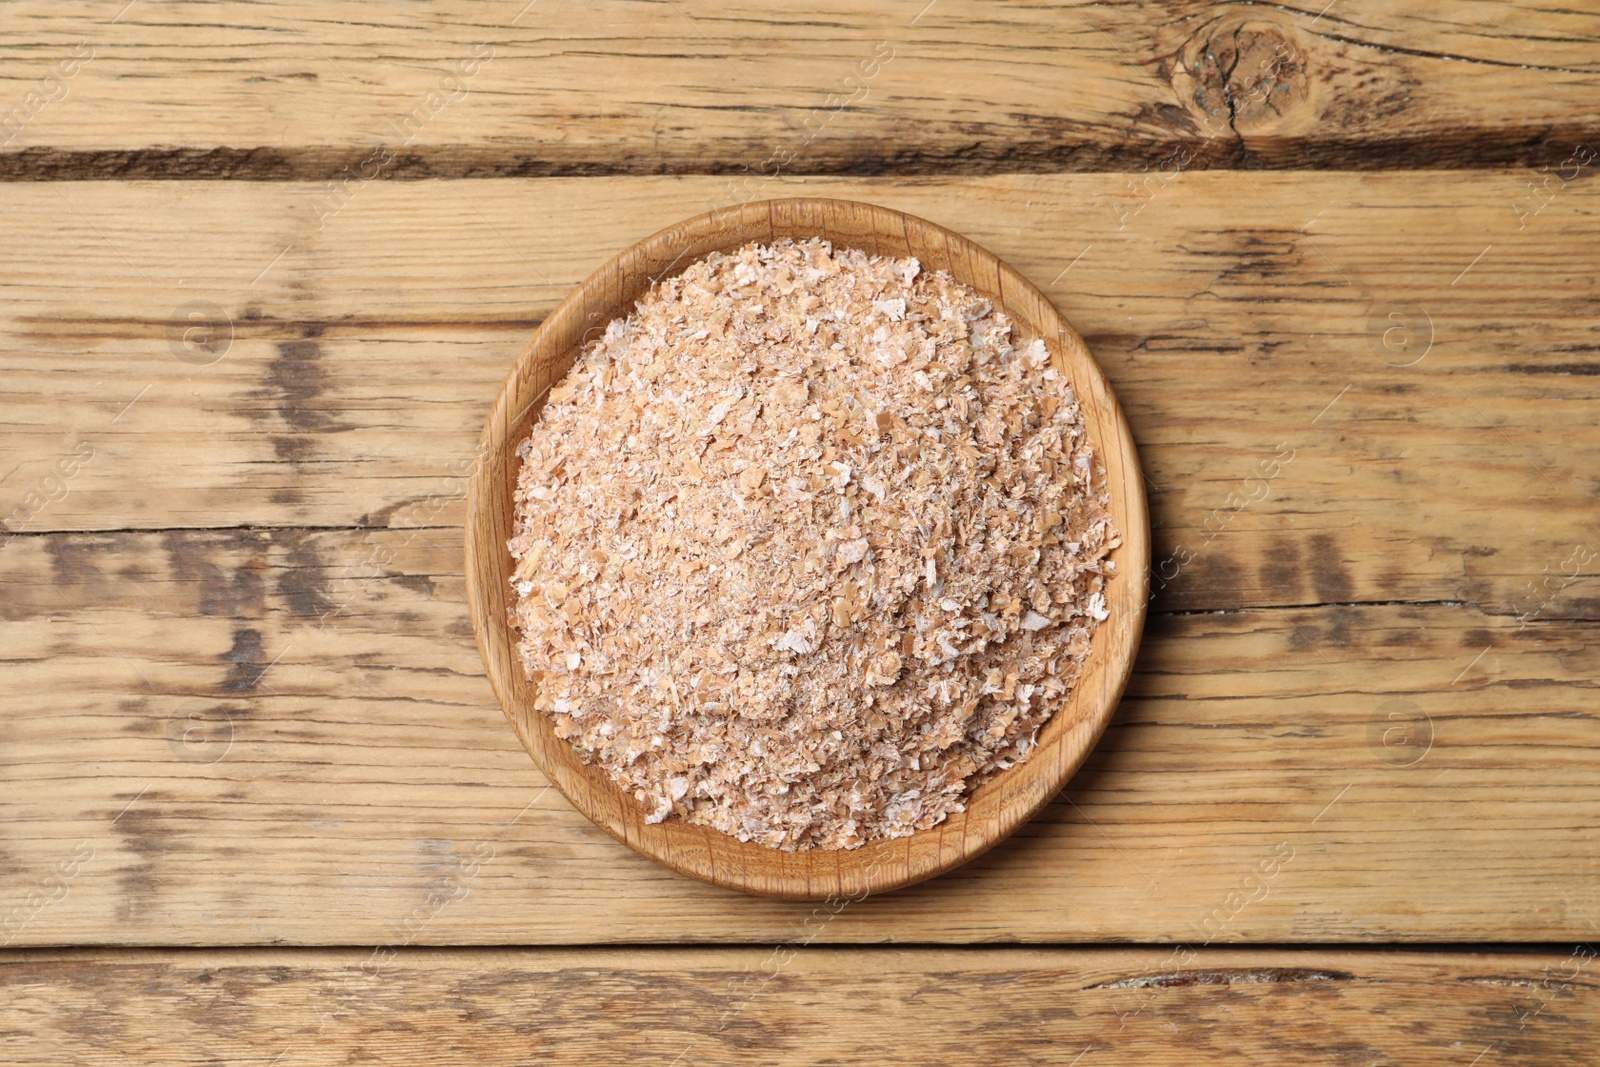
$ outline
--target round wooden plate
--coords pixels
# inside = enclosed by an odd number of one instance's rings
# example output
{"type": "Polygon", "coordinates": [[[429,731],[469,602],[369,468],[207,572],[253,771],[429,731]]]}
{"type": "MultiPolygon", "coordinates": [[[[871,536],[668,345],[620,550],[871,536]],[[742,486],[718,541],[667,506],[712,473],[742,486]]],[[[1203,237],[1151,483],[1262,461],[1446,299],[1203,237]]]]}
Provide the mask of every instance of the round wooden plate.
{"type": "Polygon", "coordinates": [[[543,322],[517,361],[486,424],[469,490],[465,570],[475,633],[492,685],[513,728],[541,770],[577,809],[626,845],[675,869],[718,885],[789,899],[844,899],[899,888],[947,871],[994,846],[1047,804],[1065,785],[1109,722],[1129,675],[1145,617],[1149,563],[1149,530],[1141,475],[1128,425],[1097,364],[1076,332],[1036,288],[990,253],[959,235],[914,216],[863,203],[821,199],[792,199],[752,203],[699,216],[668,228],[626,249],[591,276],[543,322]],[[514,452],[538,417],[547,391],[569,371],[585,339],[597,336],[613,318],[625,315],[649,286],[709,253],[787,237],[818,237],[876,254],[917,257],[926,270],[943,270],[992,299],[1012,320],[1021,338],[1043,337],[1055,364],[1075,385],[1091,440],[1106,468],[1111,510],[1123,541],[1114,552],[1116,575],[1107,583],[1108,619],[1096,630],[1083,676],[1042,728],[1032,756],[973,790],[964,812],[909,837],[875,841],[854,850],[779,851],[674,819],[648,826],[643,808],[555,733],[550,718],[534,711],[535,690],[520,667],[511,617],[513,494],[520,463],[514,452]]]}

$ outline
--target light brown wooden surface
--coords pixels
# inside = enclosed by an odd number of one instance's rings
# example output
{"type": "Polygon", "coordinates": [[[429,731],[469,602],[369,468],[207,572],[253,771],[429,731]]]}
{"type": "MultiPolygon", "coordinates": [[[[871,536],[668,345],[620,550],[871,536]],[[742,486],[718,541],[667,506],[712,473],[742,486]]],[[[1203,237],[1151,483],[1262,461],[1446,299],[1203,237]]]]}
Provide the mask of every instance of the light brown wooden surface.
{"type": "MultiPolygon", "coordinates": [[[[783,937],[812,910],[707,887],[632,854],[550,792],[506,725],[483,674],[467,620],[458,529],[372,531],[241,530],[27,536],[0,550],[6,714],[0,720],[6,911],[22,907],[10,944],[376,944],[439,890],[472,889],[415,932],[416,944],[774,940],[783,937]],[[26,901],[81,844],[93,852],[61,898],[31,912],[26,901]]],[[[1596,938],[1600,879],[1592,826],[1600,794],[1593,700],[1598,655],[1592,622],[1498,618],[1466,605],[1330,606],[1171,614],[1156,605],[1128,693],[1110,727],[1064,795],[1007,842],[962,869],[907,891],[870,898],[828,922],[818,941],[1170,940],[1242,942],[1596,938]],[[1262,888],[1258,867],[1285,847],[1294,855],[1262,888]]]]}
{"type": "MultiPolygon", "coordinates": [[[[10,184],[2,190],[15,233],[4,271],[7,511],[43,493],[23,529],[155,528],[150,534],[16,536],[5,546],[3,771],[12,908],[81,840],[99,851],[70,896],[32,919],[14,943],[326,943],[373,936],[482,840],[500,850],[485,876],[501,887],[431,924],[425,940],[471,942],[769,938],[793,913],[683,884],[600,837],[551,793],[501,835],[544,784],[500,721],[472,648],[461,587],[458,527],[474,440],[501,378],[540,316],[609,253],[717,194],[713,178],[375,184],[320,232],[297,217],[311,186],[225,183],[10,184]],[[235,325],[223,358],[203,367],[224,343],[171,332],[174,307],[207,299],[235,325]],[[217,754],[186,716],[220,706],[233,717],[237,749],[217,754]],[[50,468],[82,442],[94,453],[50,500],[50,468]],[[414,254],[398,257],[389,234],[404,231],[414,254]],[[281,527],[196,533],[191,525],[281,527]]],[[[1228,936],[1256,940],[1580,937],[1596,917],[1595,602],[1578,545],[1600,546],[1585,509],[1600,442],[1593,432],[1594,187],[1576,182],[1518,230],[1511,174],[1282,175],[1184,174],[1118,229],[1110,176],[804,183],[932,215],[983,242],[1038,282],[1085,334],[1127,409],[1150,477],[1158,579],[1194,552],[1159,594],[1134,690],[1082,779],[1023,836],[964,873],[829,926],[830,940],[1183,938],[1280,841],[1305,842],[1316,858],[1228,922],[1228,936]],[[1374,307],[1431,308],[1434,346],[1410,368],[1380,361],[1367,332],[1374,307]],[[1411,768],[1381,742],[1399,699],[1434,717],[1435,749],[1411,768]],[[1232,514],[1228,497],[1283,446],[1294,451],[1261,499],[1232,514]]]]}
{"type": "Polygon", "coordinates": [[[585,1061],[1129,1062],[1574,1063],[1593,1057],[1593,946],[1600,931],[1599,516],[1598,12],[1486,0],[1264,4],[776,3],[604,0],[591,4],[26,2],[0,15],[0,712],[0,1059],[11,1062],[585,1061]],[[471,639],[461,562],[464,474],[504,373],[538,324],[597,264],[669,221],[761,197],[792,194],[862,199],[930,218],[985,245],[1040,287],[1085,338],[1124,406],[1148,476],[1157,592],[1135,677],[1107,732],[1063,795],[1004,844],[951,875],[830,912],[716,890],[658,867],[610,840],[551,791],[502,720],[471,639]],[[1122,939],[1195,944],[1202,984],[1171,986],[1173,947],[1087,948],[1122,939]],[[1378,951],[1384,943],[1466,941],[1503,949],[1486,954],[1378,951]],[[780,975],[745,995],[768,958],[780,975]]]}
{"type": "Polygon", "coordinates": [[[1592,949],[1564,946],[1534,954],[1204,950],[878,950],[864,982],[861,954],[789,941],[778,946],[729,950],[338,950],[0,954],[0,1026],[11,1065],[275,1063],[283,1067],[371,1060],[425,1064],[763,1063],[804,1065],[839,1062],[947,1065],[1127,1063],[1189,1065],[1204,1057],[1231,1064],[1575,1064],[1591,1062],[1600,1007],[1592,949]]]}
{"type": "Polygon", "coordinates": [[[182,4],[101,0],[71,6],[32,0],[7,6],[0,99],[26,116],[14,136],[0,132],[0,176],[141,178],[145,177],[332,178],[710,172],[741,188],[770,174],[1126,169],[1240,165],[1282,167],[1553,166],[1595,130],[1600,14],[1575,5],[1538,7],[1491,0],[1417,0],[1295,5],[1164,3],[1047,5],[979,0],[898,0],[883,4],[743,2],[602,0],[577,5],[519,0],[390,5],[300,0],[182,4]],[[88,56],[65,81],[45,81],[75,55],[88,56]]]}
{"type": "Polygon", "coordinates": [[[632,849],[710,884],[790,900],[852,898],[902,888],[953,869],[1004,840],[1063,790],[1109,722],[1130,676],[1149,601],[1149,523],[1143,476],[1125,416],[1084,342],[1036,287],[984,248],[927,220],[860,201],[791,197],[722,209],[675,222],[617,253],[550,313],[516,362],[487,420],[474,458],[464,534],[467,599],[489,681],[518,736],[543,773],[580,812],[632,849]],[[566,377],[581,348],[604,324],[628,315],[641,296],[684,264],[758,243],[813,238],[878,256],[911,257],[927,272],[942,272],[988,296],[1014,326],[1016,343],[1038,338],[1050,347],[1051,367],[1072,384],[1081,405],[1084,431],[1095,450],[1119,546],[1108,556],[1107,621],[1094,630],[1090,652],[1070,692],[1053,710],[1027,760],[973,789],[963,808],[924,832],[866,843],[857,849],[784,852],[673,819],[651,826],[646,811],[597,764],[586,762],[536,707],[538,689],[527,678],[515,631],[514,564],[507,547],[516,527],[516,489],[522,448],[552,386],[566,377]]]}
{"type": "MultiPolygon", "coordinates": [[[[1600,335],[1593,311],[1600,194],[1589,180],[1571,182],[1521,228],[1511,204],[1525,181],[1515,172],[1391,174],[1186,173],[1153,195],[1134,195],[1115,175],[1027,176],[954,181],[817,180],[794,184],[802,192],[867,199],[931,218],[977,240],[1037,283],[1087,340],[1126,410],[1149,478],[1158,578],[1168,577],[1162,607],[1182,609],[1362,601],[1464,601],[1500,614],[1596,618],[1600,605],[1588,583],[1549,580],[1582,542],[1600,551],[1591,480],[1600,462],[1592,355],[1600,335]],[[1410,316],[1413,346],[1390,355],[1380,345],[1390,314],[1410,316]],[[1264,499],[1250,478],[1282,448],[1293,452],[1264,499]]],[[[9,514],[79,441],[96,449],[62,497],[28,518],[22,529],[456,525],[477,433],[508,368],[541,317],[607,257],[667,222],[723,200],[716,178],[376,183],[319,231],[308,210],[316,185],[232,183],[15,183],[0,191],[11,231],[0,271],[0,343],[3,349],[0,514],[9,514]],[[207,301],[233,333],[224,358],[204,368],[174,358],[185,334],[173,313],[191,301],[207,301]]]]}

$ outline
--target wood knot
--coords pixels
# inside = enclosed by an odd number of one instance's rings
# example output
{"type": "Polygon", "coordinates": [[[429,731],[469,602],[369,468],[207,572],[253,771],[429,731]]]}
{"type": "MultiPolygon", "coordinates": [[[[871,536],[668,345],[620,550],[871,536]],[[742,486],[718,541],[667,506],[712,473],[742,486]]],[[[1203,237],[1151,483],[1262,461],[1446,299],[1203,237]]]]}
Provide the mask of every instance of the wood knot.
{"type": "Polygon", "coordinates": [[[1198,117],[1203,128],[1212,135],[1290,132],[1311,116],[1307,46],[1292,27],[1255,18],[1243,19],[1234,17],[1211,21],[1180,48],[1172,82],[1180,100],[1198,117]]]}

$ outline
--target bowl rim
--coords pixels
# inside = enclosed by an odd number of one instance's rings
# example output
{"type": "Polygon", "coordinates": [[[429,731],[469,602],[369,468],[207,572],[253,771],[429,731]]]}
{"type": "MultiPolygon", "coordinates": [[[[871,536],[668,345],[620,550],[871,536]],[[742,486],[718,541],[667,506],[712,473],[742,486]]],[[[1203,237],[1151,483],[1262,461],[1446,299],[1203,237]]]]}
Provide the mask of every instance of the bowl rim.
{"type": "Polygon", "coordinates": [[[922,218],[879,205],[829,198],[797,197],[760,201],[713,210],[664,228],[618,252],[563,299],[540,324],[510,369],[487,419],[471,467],[465,522],[465,579],[476,642],[496,698],[524,747],[550,782],[582,813],[618,841],[680,872],[726,888],[792,900],[855,899],[908,886],[958,867],[998,844],[1041,810],[1064,788],[1107,727],[1130,677],[1149,602],[1150,535],[1143,477],[1127,419],[1086,344],[1050,301],[1018,272],[968,238],[922,218]],[[1097,627],[1078,683],[1041,726],[1037,746],[1025,761],[997,773],[968,793],[966,810],[906,837],[874,840],[856,849],[784,852],[676,819],[646,825],[642,807],[554,732],[549,717],[532,709],[532,686],[522,671],[511,613],[509,539],[515,515],[512,497],[520,464],[512,450],[525,439],[550,387],[564,377],[588,337],[631,308],[645,289],[715,251],[729,251],[749,242],[808,236],[879,254],[916,255],[927,269],[945,269],[992,300],[1025,335],[1044,338],[1053,364],[1069,376],[1102,467],[1121,544],[1109,554],[1117,569],[1106,585],[1109,617],[1097,627]]]}

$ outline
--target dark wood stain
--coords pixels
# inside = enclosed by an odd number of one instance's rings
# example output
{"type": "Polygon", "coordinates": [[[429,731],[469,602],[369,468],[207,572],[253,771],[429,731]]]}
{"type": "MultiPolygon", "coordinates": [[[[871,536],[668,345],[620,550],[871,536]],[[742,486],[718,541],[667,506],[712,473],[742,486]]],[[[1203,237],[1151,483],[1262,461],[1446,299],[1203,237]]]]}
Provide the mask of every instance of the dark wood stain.
{"type": "Polygon", "coordinates": [[[334,413],[337,408],[323,397],[329,387],[328,374],[323,365],[324,351],[316,338],[323,330],[318,323],[304,325],[302,339],[277,342],[275,355],[268,369],[266,388],[253,395],[271,401],[281,421],[293,431],[295,435],[273,435],[271,440],[278,458],[293,464],[301,463],[312,457],[316,449],[315,435],[347,431],[355,428],[353,424],[339,419],[334,413]]]}
{"type": "Polygon", "coordinates": [[[360,516],[356,521],[355,525],[362,528],[387,528],[391,526],[393,517],[399,510],[415,504],[423,497],[398,501],[360,516]]]}
{"type": "Polygon", "coordinates": [[[297,159],[303,167],[305,154],[274,148],[172,148],[71,151],[35,146],[0,158],[0,175],[9,180],[134,180],[154,178],[163,171],[173,177],[182,172],[196,179],[292,180],[297,177],[297,159]]]}
{"type": "Polygon", "coordinates": [[[392,579],[396,584],[427,597],[431,598],[434,594],[435,587],[432,577],[428,575],[397,575],[392,579]]]}
{"type": "Polygon", "coordinates": [[[1284,299],[1280,292],[1287,283],[1295,286],[1293,299],[1297,302],[1304,299],[1299,287],[1308,275],[1326,274],[1330,269],[1313,253],[1302,252],[1300,245],[1304,236],[1292,230],[1255,229],[1227,231],[1218,235],[1219,245],[1212,248],[1194,248],[1194,252],[1225,257],[1232,261],[1219,274],[1210,287],[1220,294],[1257,301],[1284,299]]]}
{"type": "MultiPolygon", "coordinates": [[[[291,464],[298,464],[310,458],[315,450],[314,441],[308,437],[293,437],[278,435],[273,435],[270,439],[276,458],[291,464]]],[[[284,496],[289,496],[293,491],[282,491],[284,496]]],[[[285,500],[280,502],[287,503],[292,501],[285,500]]]]}
{"type": "Polygon", "coordinates": [[[279,342],[276,346],[277,355],[269,369],[271,387],[279,394],[278,413],[288,425],[301,432],[319,432],[328,430],[332,421],[325,413],[310,406],[322,393],[325,387],[326,375],[321,365],[323,354],[320,344],[311,338],[293,341],[279,342]]]}
{"type": "Polygon", "coordinates": [[[1387,568],[1377,579],[1377,588],[1382,596],[1386,596],[1391,592],[1398,592],[1407,589],[1408,576],[1401,570],[1394,568],[1387,568]]]}
{"type": "Polygon", "coordinates": [[[1303,587],[1303,571],[1298,546],[1289,538],[1275,538],[1262,564],[1260,572],[1260,583],[1264,594],[1292,604],[1303,587]]]}
{"type": "Polygon", "coordinates": [[[1306,616],[1301,615],[1296,617],[1293,627],[1288,634],[1287,644],[1290,651],[1301,652],[1317,647],[1317,628],[1308,621],[1306,616]]]}
{"type": "Polygon", "coordinates": [[[263,655],[261,633],[256,629],[243,628],[234,630],[232,637],[233,644],[229,651],[218,657],[230,665],[221,687],[225,692],[240,693],[253,691],[265,672],[266,666],[263,655]]]}
{"type": "Polygon", "coordinates": [[[276,591],[284,600],[293,614],[301,619],[320,619],[332,609],[331,592],[325,564],[318,552],[315,534],[302,531],[291,531],[279,533],[279,542],[285,553],[285,559],[277,570],[276,591]]]}
{"type": "Polygon", "coordinates": [[[169,850],[166,841],[167,830],[153,806],[163,798],[153,790],[147,790],[135,799],[130,795],[131,805],[118,816],[116,810],[108,813],[108,819],[116,818],[111,829],[121,837],[122,848],[136,857],[135,861],[125,865],[117,872],[118,894],[115,917],[120,924],[141,921],[161,885],[157,872],[159,859],[169,850]]]}
{"type": "MultiPolygon", "coordinates": [[[[1129,112],[1094,124],[1045,115],[1018,116],[1011,122],[932,124],[919,144],[843,132],[799,155],[784,171],[792,176],[897,176],[970,177],[998,174],[1134,171],[1158,165],[1181,146],[1193,154],[1185,169],[1287,170],[1321,168],[1361,171],[1538,167],[1563,157],[1593,134],[1590,124],[1577,120],[1518,125],[1498,122],[1443,131],[1373,130],[1342,136],[1338,122],[1278,137],[1270,153],[1231,135],[1225,109],[1210,120],[1224,135],[1207,138],[1191,117],[1172,118],[1172,105],[1145,101],[1129,112]]],[[[376,181],[695,175],[746,177],[772,147],[767,140],[720,140],[707,145],[619,152],[603,146],[437,145],[399,153],[376,181]]],[[[36,146],[0,155],[0,182],[107,180],[176,181],[323,181],[337,179],[366,160],[371,147],[87,149],[36,146]]],[[[1348,105],[1336,102],[1322,115],[1325,121],[1369,107],[1371,115],[1403,113],[1415,80],[1379,89],[1375,84],[1348,105]]]]}
{"type": "Polygon", "coordinates": [[[1532,363],[1508,364],[1503,368],[1509,372],[1527,375],[1540,374],[1547,374],[1569,376],[1600,376],[1600,358],[1595,361],[1586,363],[1560,363],[1542,364],[1532,363]]]}
{"type": "MultiPolygon", "coordinates": [[[[1242,567],[1227,555],[1215,554],[1206,557],[1190,565],[1196,569],[1193,585],[1184,599],[1210,603],[1236,604],[1242,603],[1249,588],[1242,567]]],[[[1185,576],[1180,573],[1179,582],[1183,582],[1185,576]]]]}
{"type": "Polygon", "coordinates": [[[95,560],[102,546],[84,538],[68,536],[47,538],[44,547],[50,558],[52,574],[57,585],[98,587],[104,580],[95,560]]]}
{"type": "Polygon", "coordinates": [[[1414,647],[1424,640],[1423,627],[1420,623],[1416,628],[1395,629],[1387,632],[1378,644],[1386,648],[1401,648],[1414,647]]]}
{"type": "Polygon", "coordinates": [[[173,531],[163,535],[163,543],[175,580],[197,585],[197,609],[201,615],[256,619],[264,616],[265,537],[254,531],[234,531],[221,535],[204,532],[173,531]],[[214,561],[214,554],[237,562],[230,572],[214,561]]]}
{"type": "Polygon", "coordinates": [[[144,697],[118,700],[117,707],[124,717],[119,732],[127,736],[155,738],[161,736],[161,720],[153,714],[151,702],[144,697]]]}
{"type": "Polygon", "coordinates": [[[1559,609],[1559,616],[1571,620],[1594,620],[1600,617],[1600,598],[1592,597],[1570,596],[1563,592],[1562,602],[1559,609]]]}
{"type": "Polygon", "coordinates": [[[1323,640],[1330,645],[1344,647],[1353,644],[1353,634],[1360,621],[1359,613],[1360,609],[1346,606],[1333,608],[1327,625],[1323,629],[1323,640]]]}
{"type": "Polygon", "coordinates": [[[1294,617],[1294,627],[1289,633],[1288,646],[1292,651],[1306,651],[1325,646],[1344,647],[1350,646],[1361,623],[1360,608],[1348,606],[1341,606],[1312,613],[1297,613],[1294,617]],[[1315,620],[1321,619],[1323,624],[1319,627],[1315,620]]]}
{"type": "Polygon", "coordinates": [[[127,583],[137,585],[151,582],[156,580],[155,570],[145,560],[134,560],[125,563],[116,569],[117,576],[127,583]]]}
{"type": "Polygon", "coordinates": [[[1346,603],[1354,599],[1352,578],[1337,540],[1331,534],[1316,534],[1309,539],[1307,556],[1313,585],[1318,601],[1322,603],[1346,603]]]}

